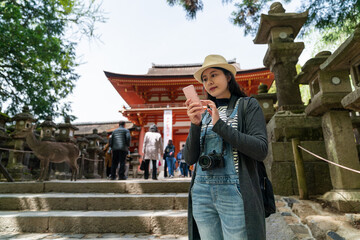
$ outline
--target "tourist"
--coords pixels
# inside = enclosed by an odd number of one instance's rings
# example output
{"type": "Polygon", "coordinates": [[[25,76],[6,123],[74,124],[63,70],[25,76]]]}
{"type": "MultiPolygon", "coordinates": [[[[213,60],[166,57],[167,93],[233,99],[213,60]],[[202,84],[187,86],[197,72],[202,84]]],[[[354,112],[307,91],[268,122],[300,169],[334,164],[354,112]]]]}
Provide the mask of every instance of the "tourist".
{"type": "Polygon", "coordinates": [[[168,177],[167,168],[167,164],[165,154],[165,152],[163,156],[164,164],[164,169],[163,167],[164,171],[164,178],[167,178],[168,177]]]}
{"type": "Polygon", "coordinates": [[[163,157],[166,161],[167,164],[169,177],[172,178],[174,177],[174,169],[176,160],[174,154],[175,156],[175,147],[173,144],[172,140],[169,140],[164,152],[164,157],[163,157]]]}
{"type": "Polygon", "coordinates": [[[184,145],[183,143],[182,148],[177,155],[177,159],[180,165],[179,168],[180,168],[181,176],[182,177],[187,177],[188,175],[188,166],[185,161],[183,151],[185,144],[184,145]]]}
{"type": "Polygon", "coordinates": [[[125,126],[125,122],[120,120],[119,124],[119,128],[113,131],[113,132],[110,139],[110,145],[112,152],[112,157],[111,176],[111,180],[116,180],[116,170],[120,162],[120,165],[118,173],[118,179],[121,180],[126,180],[127,178],[125,175],[125,163],[126,157],[128,153],[128,149],[130,145],[130,139],[131,139],[129,130],[124,127],[125,126]]]}
{"type": "Polygon", "coordinates": [[[148,180],[149,174],[149,165],[151,159],[152,161],[152,178],[153,180],[157,180],[157,160],[159,159],[159,155],[162,156],[162,152],[163,146],[161,134],[158,131],[158,127],[154,124],[150,126],[149,130],[145,135],[143,145],[143,158],[145,162],[144,178],[148,180]]]}
{"type": "Polygon", "coordinates": [[[189,197],[188,218],[189,230],[189,239],[195,239],[218,240],[222,239],[261,240],[266,239],[265,232],[265,220],[263,203],[257,171],[257,161],[263,161],[267,154],[267,140],[265,119],[261,108],[255,98],[249,98],[244,116],[238,116],[238,111],[242,102],[241,98],[246,97],[235,80],[236,68],[219,55],[208,55],[201,68],[195,72],[194,77],[203,85],[207,99],[198,103],[189,99],[185,102],[191,125],[184,150],[185,159],[188,165],[196,164],[193,174],[189,197]],[[245,121],[246,133],[243,132],[242,119],[245,121]]]}

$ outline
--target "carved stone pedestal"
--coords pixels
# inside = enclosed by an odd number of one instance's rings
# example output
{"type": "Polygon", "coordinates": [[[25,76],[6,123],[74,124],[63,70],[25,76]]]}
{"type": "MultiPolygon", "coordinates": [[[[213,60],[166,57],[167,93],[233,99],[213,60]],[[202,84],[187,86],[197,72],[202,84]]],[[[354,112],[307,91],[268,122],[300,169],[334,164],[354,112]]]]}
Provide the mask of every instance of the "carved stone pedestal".
{"type": "MultiPolygon", "coordinates": [[[[291,139],[296,138],[300,139],[300,145],[322,157],[326,157],[326,153],[325,144],[323,140],[321,124],[321,119],[316,117],[309,117],[304,114],[295,114],[287,111],[285,112],[277,112],[267,125],[267,129],[269,145],[268,155],[264,162],[266,166],[269,176],[272,181],[275,194],[288,196],[298,194],[298,189],[291,139]]],[[[317,195],[322,194],[331,189],[331,185],[329,169],[326,163],[309,154],[303,152],[304,165],[308,190],[310,195],[317,195]]]]}
{"type": "Polygon", "coordinates": [[[94,179],[101,178],[101,177],[98,173],[98,165],[103,163],[99,161],[98,160],[97,153],[98,155],[98,149],[96,148],[88,148],[87,151],[89,155],[89,157],[88,158],[92,160],[86,160],[85,158],[84,165],[85,172],[84,174],[87,179],[94,179]]]}
{"type": "MultiPolygon", "coordinates": [[[[132,159],[130,163],[132,167],[128,168],[132,170],[133,178],[138,178],[138,176],[140,173],[138,170],[140,164],[139,159],[141,156],[141,155],[137,153],[133,153],[131,154],[130,155],[131,159],[132,159]]],[[[129,173],[130,175],[130,172],[129,173]]]]}

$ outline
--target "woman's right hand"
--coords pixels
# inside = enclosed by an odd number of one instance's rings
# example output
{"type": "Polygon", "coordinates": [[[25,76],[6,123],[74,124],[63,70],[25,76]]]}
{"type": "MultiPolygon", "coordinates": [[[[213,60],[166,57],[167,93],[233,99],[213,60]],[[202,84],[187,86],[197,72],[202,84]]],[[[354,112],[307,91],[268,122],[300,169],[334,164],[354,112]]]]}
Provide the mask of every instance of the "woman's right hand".
{"type": "Polygon", "coordinates": [[[192,123],[198,126],[200,126],[201,121],[202,117],[201,115],[204,111],[204,109],[202,105],[198,103],[194,102],[193,103],[191,99],[187,99],[189,100],[186,100],[185,104],[187,108],[187,115],[188,115],[191,122],[192,123]]]}

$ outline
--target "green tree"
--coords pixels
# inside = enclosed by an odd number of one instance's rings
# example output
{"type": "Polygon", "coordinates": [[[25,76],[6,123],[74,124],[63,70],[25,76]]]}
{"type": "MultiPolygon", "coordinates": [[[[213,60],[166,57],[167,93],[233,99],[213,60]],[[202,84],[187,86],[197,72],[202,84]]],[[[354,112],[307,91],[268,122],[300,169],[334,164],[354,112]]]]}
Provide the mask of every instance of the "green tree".
{"type": "MultiPolygon", "coordinates": [[[[300,36],[310,34],[315,30],[320,32],[324,42],[329,43],[336,40],[342,36],[351,34],[356,26],[356,25],[360,23],[360,0],[302,0],[298,10],[299,12],[309,10],[309,16],[301,33],[300,36]]],[[[271,3],[276,2],[273,0],[244,0],[240,1],[232,0],[222,0],[223,3],[234,3],[235,10],[232,12],[231,21],[243,29],[245,36],[249,34],[253,36],[256,34],[260,21],[260,17],[262,13],[267,14],[271,3]]],[[[202,0],[167,0],[168,4],[172,6],[176,5],[180,5],[185,9],[188,18],[193,19],[196,17],[196,12],[203,10],[203,4],[202,0]]],[[[299,2],[294,0],[285,0],[281,1],[284,3],[299,2]]]]}
{"type": "Polygon", "coordinates": [[[43,119],[51,113],[54,117],[61,115],[68,115],[71,110],[70,103],[61,101],[73,91],[76,81],[79,77],[75,70],[77,64],[75,52],[76,40],[71,40],[82,36],[95,37],[94,32],[95,23],[105,21],[99,4],[95,4],[95,0],[90,0],[85,3],[78,0],[1,0],[0,5],[0,105],[5,106],[4,112],[10,115],[18,114],[25,104],[30,105],[35,116],[43,119]]]}

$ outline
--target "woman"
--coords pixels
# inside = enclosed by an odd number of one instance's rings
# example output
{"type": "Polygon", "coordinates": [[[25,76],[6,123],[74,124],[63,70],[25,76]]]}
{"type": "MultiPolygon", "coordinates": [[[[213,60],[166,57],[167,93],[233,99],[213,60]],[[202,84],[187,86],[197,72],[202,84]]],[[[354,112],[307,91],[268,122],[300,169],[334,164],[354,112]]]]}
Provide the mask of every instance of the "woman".
{"type": "Polygon", "coordinates": [[[164,152],[164,157],[163,157],[166,161],[167,164],[169,177],[172,178],[174,177],[175,163],[176,162],[175,155],[175,147],[172,140],[168,140],[168,144],[165,149],[164,152]]]}
{"type": "Polygon", "coordinates": [[[262,198],[256,167],[256,161],[263,161],[267,154],[267,147],[266,124],[261,108],[255,99],[249,98],[244,116],[238,116],[241,99],[246,97],[235,80],[236,71],[235,67],[231,65],[220,55],[210,55],[205,58],[203,65],[194,75],[195,79],[202,83],[207,95],[207,100],[202,100],[201,104],[193,102],[189,99],[185,103],[187,107],[187,114],[190,118],[191,124],[184,151],[185,159],[188,165],[196,164],[192,179],[189,197],[188,219],[189,229],[189,239],[204,239],[208,240],[233,239],[261,240],[265,238],[265,222],[262,198]],[[245,122],[246,134],[242,128],[242,118],[245,122]]]}
{"type": "Polygon", "coordinates": [[[143,149],[145,165],[144,176],[145,179],[148,179],[149,175],[149,165],[151,159],[152,161],[152,178],[153,180],[157,180],[157,162],[159,154],[162,155],[162,151],[163,147],[161,134],[159,133],[158,132],[157,126],[154,124],[150,126],[149,131],[145,134],[144,138],[143,149]]]}

